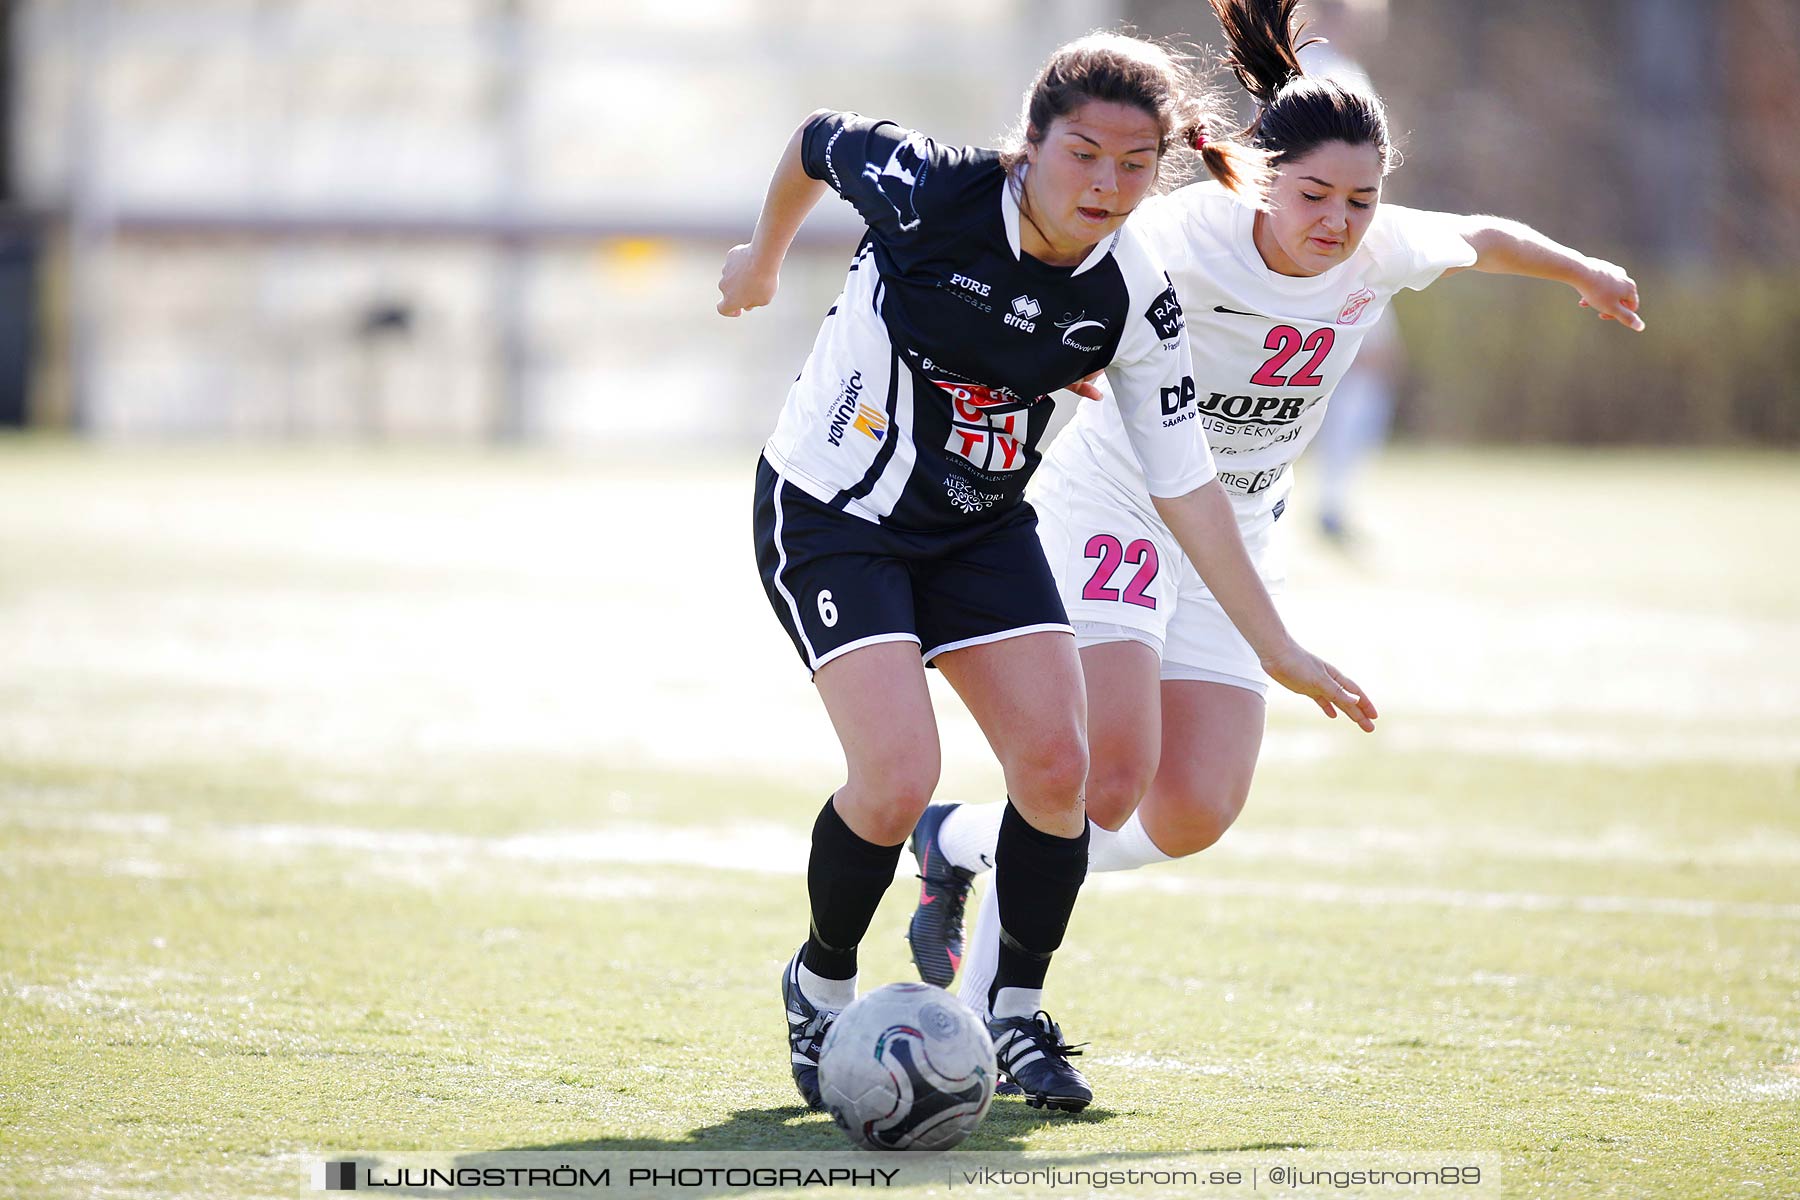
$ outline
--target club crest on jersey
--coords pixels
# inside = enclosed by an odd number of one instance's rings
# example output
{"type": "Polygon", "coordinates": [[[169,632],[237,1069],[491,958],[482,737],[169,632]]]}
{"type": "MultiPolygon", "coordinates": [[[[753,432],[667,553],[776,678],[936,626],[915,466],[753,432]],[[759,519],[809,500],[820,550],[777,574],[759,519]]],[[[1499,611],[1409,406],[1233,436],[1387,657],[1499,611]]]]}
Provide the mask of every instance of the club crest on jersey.
{"type": "Polygon", "coordinates": [[[1356,324],[1375,297],[1374,291],[1367,286],[1349,296],[1336,319],[1337,324],[1356,324]]]}
{"type": "Polygon", "coordinates": [[[1054,324],[1063,331],[1062,344],[1087,353],[1098,353],[1102,348],[1106,327],[1105,321],[1088,319],[1085,311],[1075,314],[1066,314],[1054,324]]]}
{"type": "Polygon", "coordinates": [[[894,148],[885,165],[878,168],[874,162],[865,163],[863,176],[875,184],[881,194],[895,210],[900,232],[911,232],[921,224],[914,200],[917,189],[922,185],[929,170],[929,161],[922,149],[923,138],[915,133],[894,148]]]}
{"type": "Polygon", "coordinates": [[[1184,327],[1184,315],[1173,284],[1165,272],[1165,280],[1170,285],[1154,299],[1150,307],[1144,314],[1163,342],[1173,342],[1179,338],[1184,327]]]}
{"type": "Polygon", "coordinates": [[[933,380],[950,397],[952,412],[951,430],[944,448],[985,471],[1001,473],[1021,470],[1025,465],[1031,408],[1021,404],[1017,395],[1006,389],[951,381],[933,380]]]}
{"type": "Polygon", "coordinates": [[[1011,312],[1003,315],[1003,323],[1028,333],[1033,333],[1036,329],[1036,319],[1042,312],[1041,306],[1037,300],[1022,293],[1011,301],[1011,312]]]}

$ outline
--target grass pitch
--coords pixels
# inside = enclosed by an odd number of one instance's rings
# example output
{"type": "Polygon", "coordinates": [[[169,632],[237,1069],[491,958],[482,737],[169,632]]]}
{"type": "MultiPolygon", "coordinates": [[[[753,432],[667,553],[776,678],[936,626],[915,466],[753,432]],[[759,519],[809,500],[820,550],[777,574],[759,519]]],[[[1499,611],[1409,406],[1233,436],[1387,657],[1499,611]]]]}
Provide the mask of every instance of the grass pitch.
{"type": "MultiPolygon", "coordinates": [[[[297,1195],[325,1150],[841,1149],[828,1120],[798,1107],[777,1026],[776,975],[804,931],[804,837],[838,770],[827,724],[762,599],[749,559],[749,458],[667,474],[547,457],[87,450],[24,442],[0,451],[0,1081],[0,1194],[25,1196],[297,1195]]],[[[1088,1049],[1097,1105],[1074,1119],[999,1101],[970,1150],[1182,1151],[1203,1162],[1291,1152],[1497,1151],[1508,1196],[1800,1196],[1800,670],[1800,477],[1792,459],[1545,455],[1392,458],[1363,493],[1368,539],[1347,559],[1301,540],[1287,612],[1304,639],[1366,683],[1385,711],[1373,738],[1277,701],[1255,797],[1226,842],[1192,861],[1093,881],[1051,978],[1052,1012],[1088,1049]]],[[[987,800],[1001,793],[978,732],[942,691],[947,798],[987,800]]],[[[865,982],[904,978],[909,889],[895,885],[864,951],[865,982]]]]}

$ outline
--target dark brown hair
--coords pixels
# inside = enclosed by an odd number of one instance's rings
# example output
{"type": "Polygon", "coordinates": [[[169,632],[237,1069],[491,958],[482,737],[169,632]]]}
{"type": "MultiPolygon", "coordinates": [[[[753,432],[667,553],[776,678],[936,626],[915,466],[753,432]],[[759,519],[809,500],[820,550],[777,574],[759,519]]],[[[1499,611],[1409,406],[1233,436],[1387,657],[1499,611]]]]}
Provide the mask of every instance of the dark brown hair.
{"type": "Polygon", "coordinates": [[[1398,165],[1399,155],[1390,138],[1385,110],[1380,98],[1369,91],[1335,79],[1304,74],[1297,52],[1322,39],[1300,40],[1305,28],[1296,17],[1297,0],[1209,0],[1230,44],[1224,60],[1259,107],[1258,116],[1237,135],[1269,153],[1274,163],[1302,157],[1327,140],[1372,145],[1378,152],[1384,174],[1398,165]]]}
{"type": "Polygon", "coordinates": [[[1196,159],[1225,186],[1239,192],[1262,193],[1269,179],[1268,156],[1229,139],[1230,110],[1220,93],[1201,84],[1187,56],[1159,43],[1119,33],[1095,32],[1062,46],[1049,57],[1026,93],[1019,127],[1011,136],[1002,160],[1010,171],[1024,160],[1027,145],[1040,145],[1055,119],[1071,114],[1090,101],[1118,102],[1138,108],[1155,119],[1159,128],[1157,188],[1172,188],[1190,174],[1196,159]]]}

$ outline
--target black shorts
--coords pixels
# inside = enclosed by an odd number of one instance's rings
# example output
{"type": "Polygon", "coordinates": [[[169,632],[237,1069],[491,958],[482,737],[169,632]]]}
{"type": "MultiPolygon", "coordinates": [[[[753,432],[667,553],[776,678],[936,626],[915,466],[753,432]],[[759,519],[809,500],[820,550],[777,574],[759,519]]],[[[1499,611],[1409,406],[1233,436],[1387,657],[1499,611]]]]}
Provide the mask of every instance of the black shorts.
{"type": "Polygon", "coordinates": [[[1022,501],[997,518],[962,528],[934,531],[898,531],[834,509],[786,481],[763,459],[757,469],[754,529],[759,570],[771,604],[809,671],[861,646],[892,641],[917,643],[926,662],[946,651],[1041,631],[1072,630],[1036,532],[1036,513],[1022,501]]]}

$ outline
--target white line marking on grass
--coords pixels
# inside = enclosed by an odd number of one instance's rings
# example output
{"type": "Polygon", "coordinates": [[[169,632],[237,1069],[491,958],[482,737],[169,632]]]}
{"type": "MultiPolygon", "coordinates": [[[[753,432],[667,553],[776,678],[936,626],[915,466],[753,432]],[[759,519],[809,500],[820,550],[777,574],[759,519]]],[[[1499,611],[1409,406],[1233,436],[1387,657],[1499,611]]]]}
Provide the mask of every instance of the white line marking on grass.
{"type": "Polygon", "coordinates": [[[443,858],[495,857],[546,864],[615,864],[700,867],[795,875],[805,871],[809,842],[803,834],[788,826],[745,823],[714,830],[697,830],[648,825],[614,826],[601,829],[549,831],[495,838],[411,830],[382,830],[351,826],[283,824],[227,826],[215,830],[233,840],[277,850],[331,849],[443,858]]]}
{"type": "Polygon", "coordinates": [[[1316,903],[1379,906],[1410,905],[1500,911],[1574,912],[1707,918],[1724,917],[1785,921],[1800,920],[1800,904],[1645,897],[1478,891],[1432,888],[1382,887],[1320,883],[1300,883],[1148,877],[1142,872],[1117,872],[1090,876],[1085,887],[1117,892],[1144,891],[1178,895],[1245,896],[1316,903]]]}
{"type": "Polygon", "coordinates": [[[1289,861],[1335,865],[1372,862],[1390,863],[1398,856],[1440,863],[1447,857],[1507,858],[1525,861],[1604,862],[1625,864],[1800,865],[1800,839],[1784,830],[1765,828],[1737,829],[1730,838],[1676,842],[1655,838],[1642,828],[1620,825],[1578,836],[1525,833],[1506,827],[1407,828],[1366,826],[1306,826],[1235,829],[1209,853],[1216,860],[1289,861]]]}
{"type": "MultiPolygon", "coordinates": [[[[401,861],[428,872],[419,879],[428,882],[444,869],[483,858],[553,865],[689,866],[775,875],[804,874],[809,850],[808,836],[793,827],[765,823],[743,823],[715,830],[643,825],[538,832],[494,838],[416,830],[386,830],[352,826],[285,824],[218,826],[206,831],[263,851],[348,850],[377,855],[391,869],[401,861]]],[[[1086,886],[1104,892],[1148,891],[1166,894],[1257,897],[1315,903],[1379,906],[1410,905],[1487,910],[1800,920],[1800,904],[1638,896],[1582,895],[1196,878],[1140,871],[1093,874],[1086,886]]],[[[1455,838],[1402,831],[1321,829],[1233,835],[1215,855],[1344,863],[1346,846],[1367,850],[1428,852],[1466,845],[1467,831],[1455,838]]],[[[1728,861],[1788,861],[1793,848],[1780,843],[1759,848],[1756,843],[1736,843],[1675,856],[1683,860],[1721,854],[1728,861]]],[[[1594,842],[1570,840],[1542,858],[1581,857],[1613,850],[1625,861],[1636,861],[1645,848],[1632,837],[1594,842]]],[[[626,899],[640,894],[631,884],[572,886],[571,895],[626,899]]],[[[172,833],[169,821],[152,817],[131,826],[133,832],[172,833]]],[[[1535,839],[1515,840],[1518,852],[1546,848],[1535,839]]],[[[904,855],[895,877],[911,874],[904,855]]],[[[110,827],[113,815],[89,813],[110,827]]]]}

